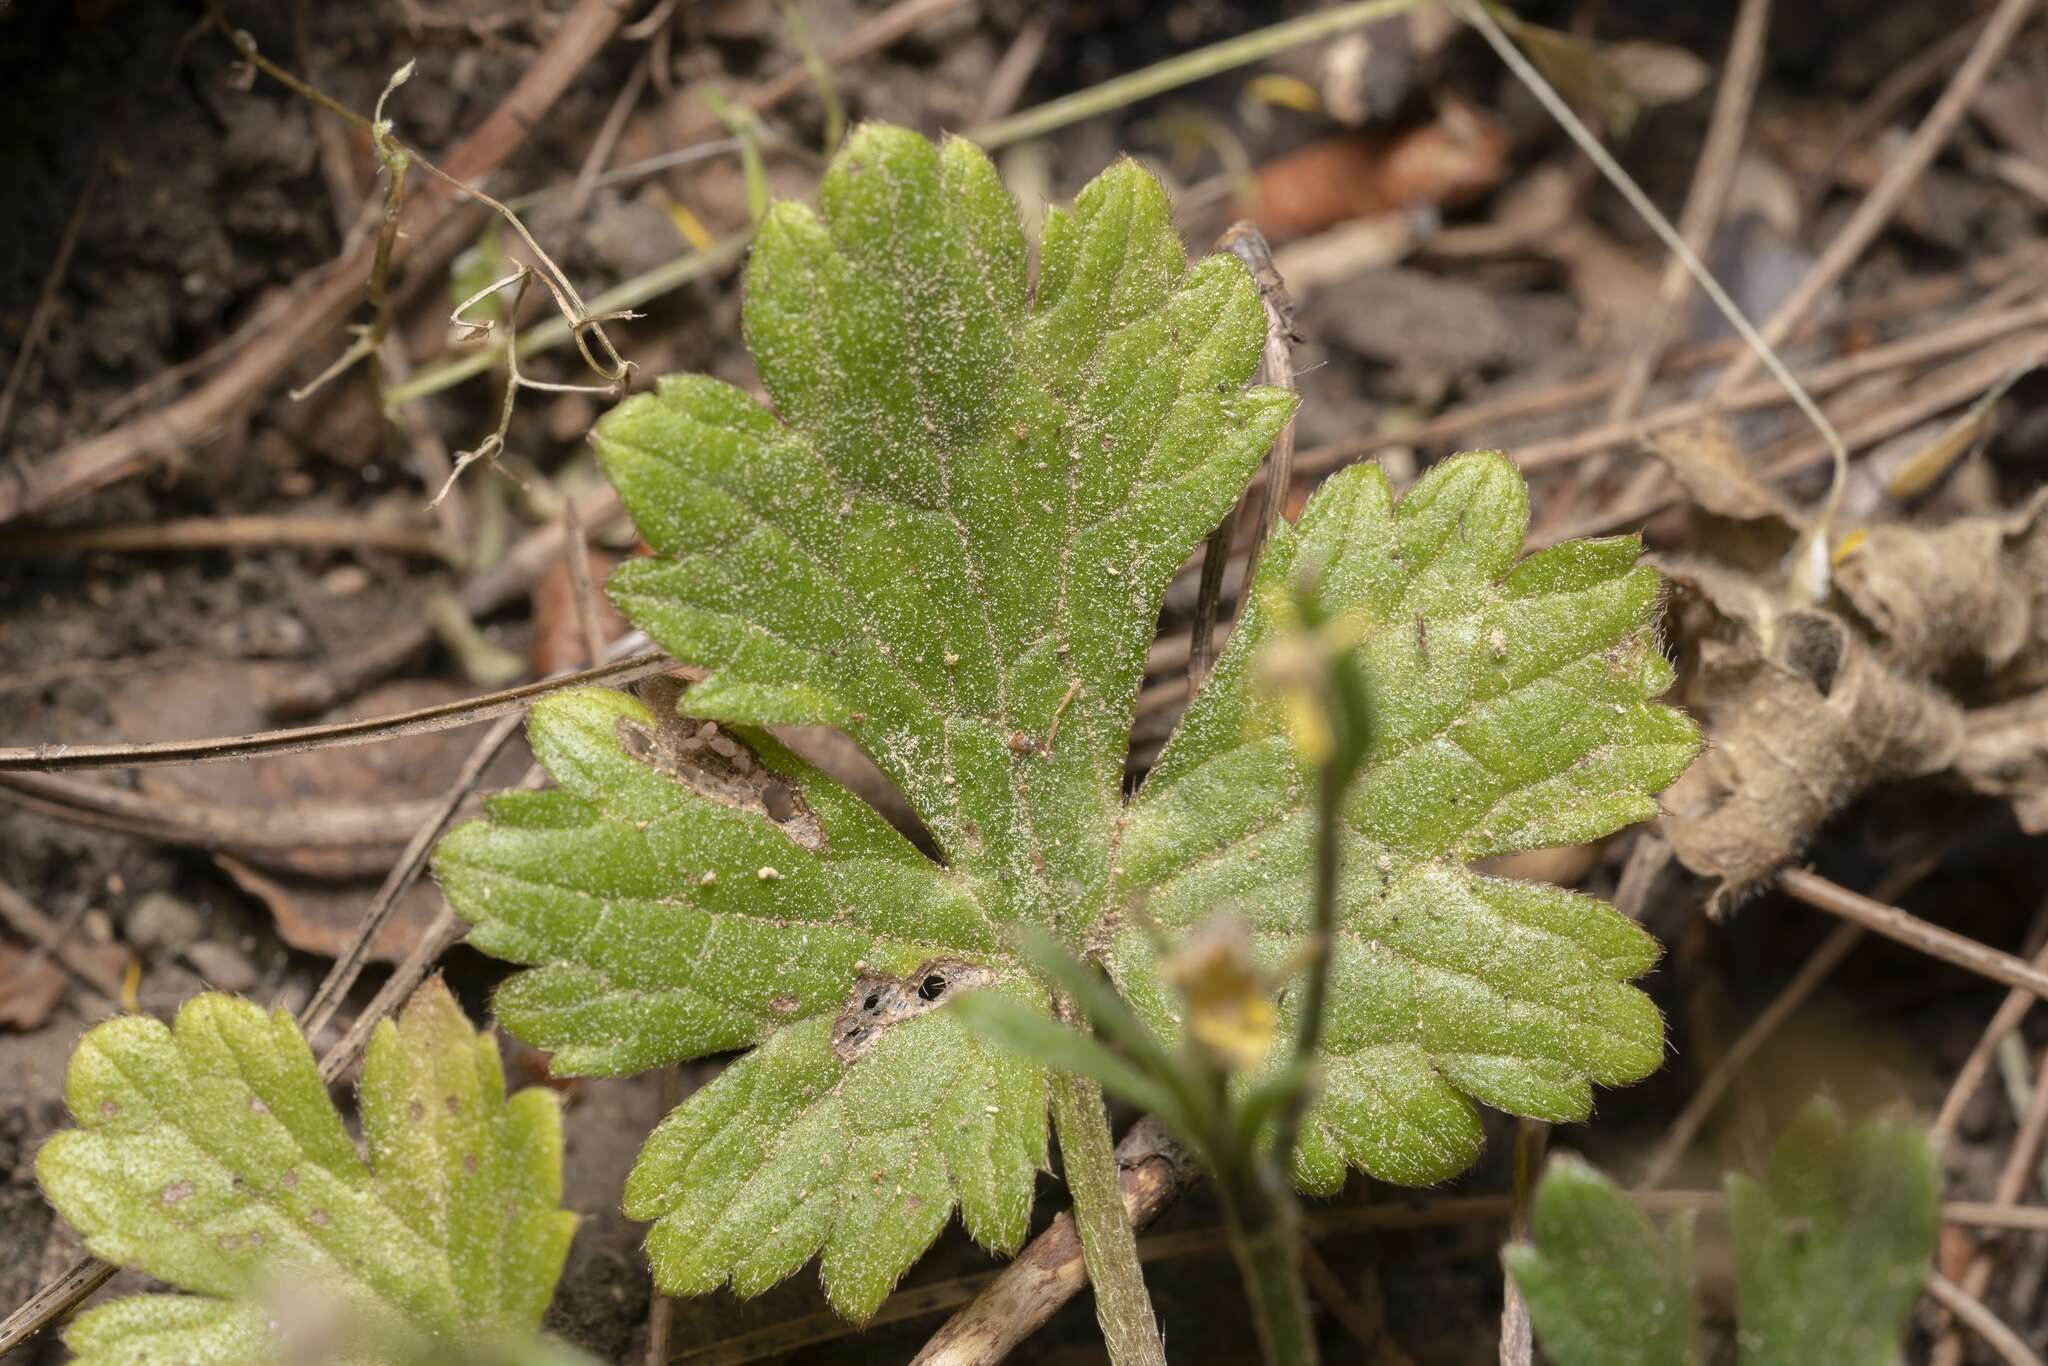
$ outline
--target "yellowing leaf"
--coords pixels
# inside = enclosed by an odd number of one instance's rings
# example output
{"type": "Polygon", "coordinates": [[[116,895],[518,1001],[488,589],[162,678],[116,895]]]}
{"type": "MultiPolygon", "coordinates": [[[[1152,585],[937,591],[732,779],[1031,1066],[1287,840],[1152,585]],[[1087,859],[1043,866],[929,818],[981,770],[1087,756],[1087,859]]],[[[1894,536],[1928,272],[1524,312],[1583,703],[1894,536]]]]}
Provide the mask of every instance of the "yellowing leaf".
{"type": "Polygon", "coordinates": [[[327,1095],[307,1046],[288,1015],[215,993],[188,1000],[172,1029],[147,1016],[122,1016],[91,1029],[73,1053],[65,1097],[81,1127],[59,1133],[37,1155],[37,1174],[49,1198],[99,1257],[144,1271],[188,1294],[135,1296],[84,1313],[65,1338],[82,1363],[178,1362],[269,1363],[286,1360],[445,1361],[455,1352],[525,1351],[539,1327],[574,1232],[575,1218],[561,1209],[561,1129],[555,1097],[537,1088],[506,1098],[496,1044],[474,1032],[438,978],[417,992],[398,1023],[380,1023],[367,1053],[361,1097],[367,1167],[327,1095]]]}

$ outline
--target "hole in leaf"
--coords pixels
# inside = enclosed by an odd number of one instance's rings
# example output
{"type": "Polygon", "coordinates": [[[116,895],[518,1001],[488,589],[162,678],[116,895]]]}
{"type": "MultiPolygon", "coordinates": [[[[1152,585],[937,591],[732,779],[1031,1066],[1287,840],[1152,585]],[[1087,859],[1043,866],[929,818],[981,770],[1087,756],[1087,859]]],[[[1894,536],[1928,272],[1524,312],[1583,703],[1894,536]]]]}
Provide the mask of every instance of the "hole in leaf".
{"type": "Polygon", "coordinates": [[[956,987],[963,990],[989,984],[997,977],[991,969],[955,959],[928,960],[915,970],[901,977],[868,974],[856,979],[834,1027],[833,1050],[842,1061],[854,1062],[876,1045],[894,1027],[936,1009],[953,994],[956,987]]]}

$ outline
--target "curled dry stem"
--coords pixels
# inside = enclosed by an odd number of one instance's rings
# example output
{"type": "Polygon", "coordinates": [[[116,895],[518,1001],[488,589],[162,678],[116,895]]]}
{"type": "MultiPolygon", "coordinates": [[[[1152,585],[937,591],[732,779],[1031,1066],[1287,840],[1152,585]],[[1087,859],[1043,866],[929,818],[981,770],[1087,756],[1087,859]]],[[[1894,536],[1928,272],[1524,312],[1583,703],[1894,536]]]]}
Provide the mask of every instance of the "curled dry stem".
{"type": "Polygon", "coordinates": [[[404,184],[407,172],[414,167],[496,213],[516,234],[533,260],[456,307],[451,319],[472,338],[488,338],[493,324],[463,319],[463,312],[509,285],[516,288],[504,352],[510,375],[498,427],[471,451],[460,453],[450,475],[429,506],[438,506],[464,468],[480,460],[491,462],[502,452],[518,388],[599,393],[615,398],[622,394],[635,368],[616,348],[602,325],[639,316],[627,310],[593,314],[568,276],[540,245],[518,215],[508,205],[479,188],[441,169],[417,150],[396,137],[384,112],[387,99],[414,74],[411,62],[392,75],[368,119],[263,55],[251,34],[230,24],[216,0],[208,0],[208,18],[226,37],[249,69],[269,76],[303,98],[365,132],[387,174],[385,204],[367,289],[375,314],[340,356],[309,384],[291,392],[294,400],[303,399],[363,359],[372,363],[391,327],[393,308],[388,289],[389,267],[405,203],[404,184]],[[516,354],[516,315],[528,283],[537,278],[546,287],[587,365],[604,383],[582,386],[543,383],[519,375],[516,354]]]}
{"type": "MultiPolygon", "coordinates": [[[[355,340],[311,382],[289,392],[294,403],[303,400],[360,361],[369,361],[373,388],[381,394],[382,376],[376,359],[392,326],[394,311],[388,287],[389,269],[405,204],[405,178],[411,164],[410,154],[391,137],[391,122],[384,117],[384,106],[394,91],[412,77],[415,63],[408,62],[392,75],[379,97],[369,128],[371,145],[387,175],[384,203],[366,291],[373,311],[372,322],[356,331],[355,340]]],[[[252,39],[245,52],[255,52],[252,39]]]]}
{"type": "Polygon", "coordinates": [[[480,462],[525,485],[496,462],[504,451],[520,388],[539,391],[591,393],[614,399],[620,397],[634,366],[618,358],[602,331],[601,322],[641,316],[628,310],[577,317],[583,303],[548,273],[528,264],[518,264],[517,269],[473,294],[450,313],[451,324],[466,330],[465,340],[487,338],[495,328],[495,320],[465,318],[464,313],[510,286],[514,292],[506,316],[506,341],[502,349],[508,373],[496,428],[475,447],[457,453],[447,478],[428,505],[432,509],[442,503],[466,469],[480,462]],[[520,373],[518,357],[518,317],[531,282],[537,278],[547,287],[570,327],[587,365],[608,379],[601,385],[576,385],[535,380],[520,373]],[[594,334],[620,369],[615,378],[591,353],[589,339],[594,334]]]}

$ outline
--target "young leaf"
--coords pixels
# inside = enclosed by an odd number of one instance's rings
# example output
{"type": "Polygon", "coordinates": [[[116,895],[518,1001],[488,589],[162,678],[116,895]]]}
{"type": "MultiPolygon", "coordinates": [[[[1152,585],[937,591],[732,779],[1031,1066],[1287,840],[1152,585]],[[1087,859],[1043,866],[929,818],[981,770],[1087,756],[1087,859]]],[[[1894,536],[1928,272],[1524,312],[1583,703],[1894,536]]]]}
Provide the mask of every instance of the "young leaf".
{"type": "Polygon", "coordinates": [[[50,1200],[101,1258],[138,1269],[190,1293],[131,1297],[84,1313],[65,1334],[80,1362],[191,1361],[259,1363],[299,1358],[371,1361],[448,1360],[456,1353],[528,1354],[565,1259],[576,1219],[562,1209],[559,1107],[550,1092],[531,1088],[507,1099],[495,1042],[474,1032],[438,978],[417,992],[397,1023],[381,1022],[368,1049],[360,1100],[370,1167],[364,1166],[289,1015],[216,993],[188,1000],[170,1029],[148,1016],[123,1016],[97,1026],[78,1043],[69,1068],[65,1099],[81,1127],[56,1134],[37,1155],[37,1174],[50,1200]]]}
{"type": "MultiPolygon", "coordinates": [[[[1939,1225],[1939,1178],[1933,1154],[1920,1133],[1878,1120],[1851,1128],[1831,1103],[1819,1099],[1807,1105],[1775,1148],[1764,1181],[1730,1175],[1728,1185],[1738,1303],[1738,1341],[1744,1366],[1821,1362],[1884,1366],[1897,1361],[1904,1323],[1923,1286],[1939,1225]]],[[[1539,1183],[1532,1215],[1533,1244],[1507,1248],[1503,1258],[1527,1300],[1539,1342],[1561,1366],[1691,1362],[1690,1222],[1674,1219],[1668,1239],[1606,1177],[1575,1159],[1559,1158],[1539,1183]]]]}
{"type": "Polygon", "coordinates": [[[1690,1214],[1672,1219],[1668,1238],[1605,1175],[1574,1157],[1555,1157],[1538,1185],[1531,1214],[1532,1243],[1505,1248],[1503,1259],[1527,1302],[1534,1330],[1546,1354],[1562,1366],[1688,1366],[1694,1361],[1690,1214]]]}
{"type": "Polygon", "coordinates": [[[1833,1104],[1817,1099],[1805,1107],[1775,1148],[1763,1181],[1732,1175],[1727,1180],[1738,1282],[1739,1339],[1745,1366],[1829,1361],[1861,1366],[1885,1366],[1898,1360],[1903,1328],[1922,1287],[1938,1234],[1940,1179],[1932,1151],[1920,1132],[1878,1120],[1850,1127],[1833,1104]]]}
{"type": "MultiPolygon", "coordinates": [[[[672,378],[607,415],[594,439],[654,556],[624,566],[609,585],[618,605],[677,658],[710,671],[682,700],[691,718],[601,693],[558,696],[535,708],[531,738],[558,789],[505,795],[441,846],[442,883],[483,950],[533,967],[500,991],[499,1017],[568,1072],[626,1072],[709,1052],[753,1048],[655,1130],[627,1186],[627,1212],[654,1221],[649,1256],[665,1291],[761,1290],[820,1252],[832,1303],[854,1319],[868,1316],[957,1205],[974,1236],[998,1250],[1021,1242],[1048,1135],[1042,1064],[983,1043],[938,1004],[972,988],[1047,1012],[1050,988],[1009,946],[1012,926],[1041,926],[1077,953],[1130,926],[1140,907],[1179,927],[1205,887],[1255,903],[1275,954],[1307,915],[1304,866],[1252,829],[1308,790],[1298,765],[1243,728],[1243,647],[1177,746],[1172,783],[1127,813],[1121,778],[1136,693],[1168,579],[1237,497],[1292,408],[1289,394],[1247,386],[1265,335],[1255,286],[1230,257],[1188,265],[1159,183],[1129,161],[1110,168],[1047,220],[1034,295],[1016,211],[982,152],[873,125],[856,131],[823,180],[819,211],[779,203],[762,219],[749,269],[744,321],[773,410],[705,376],[672,378]],[[822,722],[849,733],[900,788],[941,847],[941,867],[759,728],[822,722]]],[[[1400,732],[1464,716],[1498,770],[1386,761],[1357,850],[1333,1096],[1316,1113],[1320,1185],[1349,1159],[1411,1181],[1454,1173],[1478,1143],[1465,1092],[1551,1118],[1584,1113],[1588,1081],[1639,1077],[1660,1049],[1657,1016],[1624,982],[1651,962],[1649,939],[1582,899],[1468,877],[1462,861],[1505,848],[1594,837],[1640,816],[1697,743],[1688,725],[1643,703],[1668,677],[1648,632],[1656,585],[1628,542],[1558,549],[1498,583],[1520,545],[1522,494],[1512,467],[1498,457],[1459,463],[1377,522],[1357,512],[1371,475],[1340,479],[1304,533],[1347,591],[1403,613],[1376,649],[1403,694],[1400,732]],[[1400,844],[1379,828],[1398,811],[1447,812],[1467,800],[1494,813],[1458,829],[1443,815],[1400,844]],[[1422,669],[1397,656],[1425,628],[1442,642],[1422,669]],[[1400,950],[1376,977],[1363,957],[1366,935],[1400,950]],[[1382,847],[1401,860],[1384,893],[1374,861],[1382,847]]]]}

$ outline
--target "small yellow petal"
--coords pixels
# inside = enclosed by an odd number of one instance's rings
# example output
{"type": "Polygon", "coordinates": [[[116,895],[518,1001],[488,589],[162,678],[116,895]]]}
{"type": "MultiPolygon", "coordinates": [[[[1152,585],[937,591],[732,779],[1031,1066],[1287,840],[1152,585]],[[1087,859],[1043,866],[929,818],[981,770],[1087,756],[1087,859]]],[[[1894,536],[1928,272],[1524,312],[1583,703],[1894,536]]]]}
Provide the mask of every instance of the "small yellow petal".
{"type": "Polygon", "coordinates": [[[1223,1059],[1232,1070],[1249,1072],[1260,1068],[1270,1050],[1277,1032],[1277,1011],[1269,1000],[1259,997],[1228,1003],[1216,1003],[1213,1009],[1190,1011],[1189,1030],[1197,1041],[1223,1059]]]}
{"type": "Polygon", "coordinates": [[[1321,100],[1315,88],[1300,78],[1283,73],[1267,72],[1253,77],[1245,83],[1245,94],[1259,103],[1287,108],[1306,114],[1321,113],[1321,100]]]}
{"type": "Polygon", "coordinates": [[[1249,932],[1240,920],[1221,918],[1191,936],[1161,962],[1162,975],[1180,989],[1187,1006],[1186,1019],[1190,1037],[1233,1070],[1254,1070],[1262,1064],[1277,1034],[1277,1011],[1267,992],[1265,978],[1251,956],[1249,932]]]}
{"type": "Polygon", "coordinates": [[[680,234],[691,247],[700,252],[709,251],[715,244],[715,239],[698,218],[684,205],[671,201],[665,206],[668,215],[680,234]]]}
{"type": "Polygon", "coordinates": [[[1335,744],[1326,709],[1312,691],[1306,688],[1290,689],[1286,695],[1288,731],[1295,750],[1309,766],[1319,766],[1328,760],[1335,744]]]}

